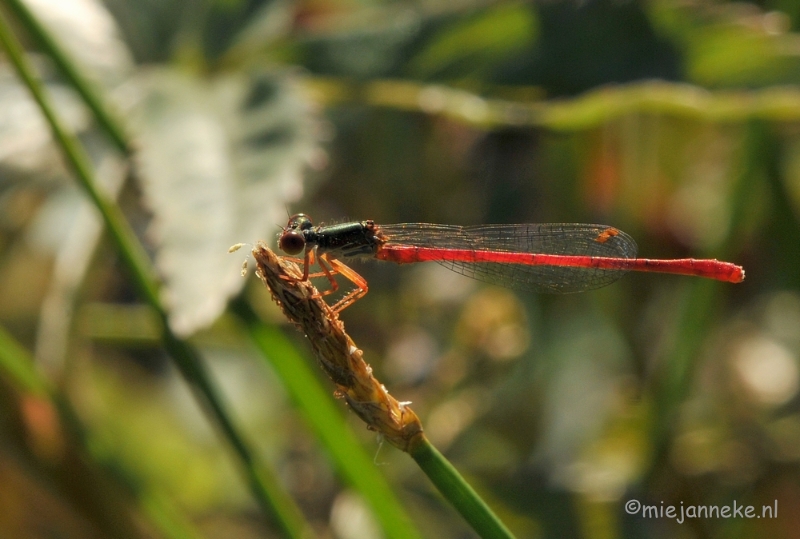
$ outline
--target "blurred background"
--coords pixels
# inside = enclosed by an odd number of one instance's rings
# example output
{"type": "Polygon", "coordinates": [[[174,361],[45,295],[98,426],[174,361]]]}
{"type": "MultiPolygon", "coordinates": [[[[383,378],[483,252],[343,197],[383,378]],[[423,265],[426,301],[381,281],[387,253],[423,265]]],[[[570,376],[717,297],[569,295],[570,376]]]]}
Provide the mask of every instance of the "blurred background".
{"type": "MultiPolygon", "coordinates": [[[[489,287],[429,263],[403,267],[375,262],[353,267],[369,281],[370,293],[341,315],[349,332],[386,388],[400,401],[411,401],[429,437],[519,537],[800,537],[800,33],[800,3],[792,1],[609,0],[508,2],[484,0],[24,0],[30,10],[114,110],[131,141],[130,156],[118,150],[21,20],[11,0],[0,3],[65,121],[87,149],[99,184],[125,213],[158,268],[172,329],[198,347],[244,435],[321,538],[475,537],[408,456],[379,442],[333,393],[334,385],[319,374],[302,335],[286,324],[258,278],[239,275],[247,248],[229,256],[229,245],[263,239],[272,243],[290,213],[307,212],[319,223],[355,220],[450,223],[587,222],[617,226],[638,240],[640,257],[715,257],[744,265],[748,279],[737,285],[655,274],[631,274],[610,287],[578,295],[540,296],[489,287]],[[409,530],[388,530],[312,428],[281,376],[257,349],[229,302],[251,310],[283,340],[269,360],[280,364],[288,353],[300,355],[359,441],[369,469],[383,477],[410,518],[409,530]],[[625,511],[628,500],[661,506],[778,506],[778,518],[645,518],[625,511]]],[[[211,425],[159,341],[158,328],[94,210],[74,179],[28,91],[4,56],[0,68],[0,524],[1,537],[283,537],[280,527],[254,501],[229,446],[211,425]],[[35,374],[54,389],[46,397],[20,382],[11,355],[36,365],[35,374]],[[79,437],[64,426],[66,408],[81,427],[79,437]]]]}

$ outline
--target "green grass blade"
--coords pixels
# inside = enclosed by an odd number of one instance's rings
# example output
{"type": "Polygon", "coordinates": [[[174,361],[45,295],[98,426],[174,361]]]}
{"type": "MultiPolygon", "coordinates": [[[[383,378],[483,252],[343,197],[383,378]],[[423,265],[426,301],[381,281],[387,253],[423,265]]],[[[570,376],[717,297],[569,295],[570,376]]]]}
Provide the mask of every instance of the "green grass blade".
{"type": "Polygon", "coordinates": [[[22,0],[5,0],[5,4],[13,13],[18,21],[26,30],[42,47],[44,51],[51,58],[71,84],[79,93],[87,105],[92,111],[99,124],[104,128],[118,148],[124,153],[130,153],[128,139],[120,123],[115,118],[93,87],[47,31],[37,20],[22,0]]]}
{"type": "Polygon", "coordinates": [[[68,162],[72,167],[80,183],[102,215],[108,229],[136,283],[148,302],[158,306],[158,311],[162,310],[159,301],[156,275],[143,248],[139,242],[117,206],[101,192],[93,178],[93,173],[90,161],[76,137],[65,128],[63,123],[57,116],[52,102],[31,66],[24,56],[24,52],[19,42],[13,34],[5,18],[0,15],[0,38],[12,63],[24,83],[29,89],[51,128],[56,141],[61,147],[68,162]]]}
{"type": "Polygon", "coordinates": [[[324,388],[306,360],[277,328],[264,325],[244,300],[237,299],[231,308],[244,322],[251,337],[267,362],[280,378],[283,385],[304,415],[307,423],[326,448],[337,469],[347,482],[355,488],[369,505],[382,526],[387,537],[400,539],[421,537],[389,486],[348,426],[339,408],[331,399],[330,391],[324,388]]]}
{"type": "Polygon", "coordinates": [[[24,348],[8,333],[4,327],[0,326],[0,368],[20,390],[39,396],[49,395],[51,391],[50,385],[46,380],[39,376],[34,367],[33,360],[24,348]]]}
{"type": "Polygon", "coordinates": [[[100,212],[112,239],[140,292],[160,317],[163,344],[183,375],[192,386],[207,415],[229,442],[237,455],[250,488],[265,513],[273,515],[286,533],[292,537],[305,537],[309,529],[300,511],[272,474],[259,464],[235,426],[212,379],[208,374],[197,351],[186,342],[178,338],[169,328],[166,311],[160,301],[156,273],[144,250],[118,206],[109,200],[97,187],[88,157],[75,136],[68,132],[57,115],[48,95],[24,56],[23,50],[4,17],[0,15],[0,39],[19,75],[31,92],[46,118],[58,143],[82,186],[100,212]]]}

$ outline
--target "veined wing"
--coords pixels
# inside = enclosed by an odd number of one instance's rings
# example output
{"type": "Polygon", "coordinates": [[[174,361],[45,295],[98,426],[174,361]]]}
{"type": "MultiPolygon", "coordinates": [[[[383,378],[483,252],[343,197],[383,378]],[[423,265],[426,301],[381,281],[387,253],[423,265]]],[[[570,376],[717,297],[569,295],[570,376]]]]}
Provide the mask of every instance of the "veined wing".
{"type": "Polygon", "coordinates": [[[601,269],[593,267],[572,267],[503,262],[468,262],[448,258],[448,250],[475,250],[480,251],[632,259],[636,257],[637,247],[635,241],[628,235],[617,229],[603,225],[581,224],[528,224],[461,226],[418,223],[380,225],[380,229],[387,241],[385,248],[400,245],[437,249],[436,262],[458,273],[486,282],[514,289],[550,293],[573,293],[603,287],[617,280],[629,270],[623,269],[601,269]]]}

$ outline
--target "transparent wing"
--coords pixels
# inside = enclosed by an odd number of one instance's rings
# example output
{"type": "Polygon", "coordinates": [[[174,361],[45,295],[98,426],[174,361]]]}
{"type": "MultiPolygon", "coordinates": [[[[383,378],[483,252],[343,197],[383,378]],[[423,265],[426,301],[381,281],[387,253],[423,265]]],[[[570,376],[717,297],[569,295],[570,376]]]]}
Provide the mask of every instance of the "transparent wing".
{"type": "Polygon", "coordinates": [[[389,248],[393,245],[407,245],[441,250],[440,264],[458,273],[496,285],[520,290],[549,293],[572,293],[603,287],[619,279],[628,270],[622,269],[606,269],[506,263],[472,263],[448,259],[448,250],[463,249],[487,251],[514,252],[632,259],[636,257],[637,249],[635,241],[623,232],[609,226],[588,224],[528,224],[461,226],[418,223],[381,225],[380,229],[388,240],[384,248],[389,248]]]}

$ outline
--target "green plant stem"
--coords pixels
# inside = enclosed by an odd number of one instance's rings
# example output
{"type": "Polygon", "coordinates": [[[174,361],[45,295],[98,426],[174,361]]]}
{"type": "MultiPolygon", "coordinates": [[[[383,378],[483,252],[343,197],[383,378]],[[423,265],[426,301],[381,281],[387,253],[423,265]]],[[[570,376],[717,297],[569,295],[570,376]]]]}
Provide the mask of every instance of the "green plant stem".
{"type": "Polygon", "coordinates": [[[264,325],[242,297],[231,303],[231,309],[244,323],[251,337],[264,358],[281,379],[282,384],[304,415],[306,421],[317,437],[324,445],[338,470],[351,485],[360,492],[381,524],[387,537],[401,539],[413,539],[421,536],[370,457],[365,454],[364,450],[330,397],[330,392],[325,389],[308,363],[279,329],[264,325]]]}
{"type": "Polygon", "coordinates": [[[90,82],[82,76],[79,70],[43,26],[37,20],[22,0],[4,0],[4,3],[30,35],[34,37],[82,97],[86,104],[92,111],[99,124],[103,127],[112,139],[115,145],[124,153],[130,153],[128,138],[121,127],[121,123],[116,120],[90,82]]]}
{"type": "Polygon", "coordinates": [[[389,395],[385,388],[372,374],[372,370],[363,358],[363,354],[345,331],[344,325],[326,304],[314,286],[307,280],[301,280],[302,273],[298,266],[289,260],[279,257],[262,242],[257,242],[252,251],[258,265],[257,273],[271,291],[274,301],[279,304],[284,314],[307,338],[321,367],[337,386],[338,391],[354,412],[372,429],[383,434],[392,445],[410,454],[434,483],[443,495],[483,538],[513,538],[509,531],[449,462],[430,444],[423,434],[421,422],[413,411],[389,395]]]}
{"type": "Polygon", "coordinates": [[[165,315],[162,311],[161,316],[164,329],[162,341],[167,351],[175,360],[184,377],[189,381],[198,399],[206,405],[205,409],[210,411],[210,416],[233,448],[243,466],[249,487],[264,511],[274,516],[287,534],[292,537],[302,538],[311,536],[310,530],[300,510],[283,488],[275,475],[259,464],[232,421],[219,396],[219,392],[206,370],[198,351],[186,342],[178,338],[169,330],[165,315]]]}
{"type": "Polygon", "coordinates": [[[12,33],[5,17],[0,16],[0,38],[8,54],[20,77],[31,92],[51,127],[54,136],[61,147],[68,162],[72,167],[79,182],[100,212],[114,241],[118,245],[120,253],[147,302],[157,306],[157,310],[162,311],[159,300],[157,278],[147,255],[116,204],[109,200],[104,193],[100,191],[93,179],[93,173],[89,158],[85,153],[76,137],[66,129],[57,115],[50,99],[25,57],[21,46],[12,33]]]}
{"type": "Polygon", "coordinates": [[[440,492],[458,511],[479,535],[485,539],[505,538],[506,539],[514,537],[506,527],[452,465],[423,435],[418,442],[408,452],[440,492]]]}
{"type": "Polygon", "coordinates": [[[193,388],[207,414],[232,446],[240,461],[250,489],[265,512],[273,515],[287,534],[292,537],[305,537],[308,529],[301,512],[282,488],[276,478],[257,462],[226,410],[217,388],[208,374],[196,349],[176,336],[169,328],[166,311],[160,302],[158,282],[155,271],[143,248],[116,204],[109,200],[97,187],[88,157],[75,136],[64,127],[42,85],[24,56],[22,47],[11,31],[5,18],[0,14],[0,39],[20,77],[30,90],[50,125],[55,137],[82,186],[100,212],[112,239],[141,294],[158,314],[164,345],[180,371],[193,388]]]}
{"type": "MultiPolygon", "coordinates": [[[[659,81],[646,81],[592,89],[575,98],[554,100],[544,99],[544,91],[535,87],[516,88],[516,94],[525,89],[529,94],[543,97],[516,100],[487,97],[455,87],[401,79],[374,79],[365,81],[319,76],[308,78],[308,85],[318,102],[328,106],[354,102],[397,110],[439,115],[467,125],[496,129],[502,127],[542,127],[557,131],[580,131],[594,128],[627,115],[641,113],[663,114],[672,117],[719,123],[736,123],[754,119],[794,122],[800,119],[800,89],[791,86],[744,90],[711,90],[690,84],[659,81]]],[[[493,88],[502,94],[504,88],[493,88]]]]}

